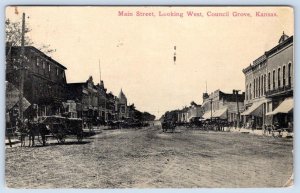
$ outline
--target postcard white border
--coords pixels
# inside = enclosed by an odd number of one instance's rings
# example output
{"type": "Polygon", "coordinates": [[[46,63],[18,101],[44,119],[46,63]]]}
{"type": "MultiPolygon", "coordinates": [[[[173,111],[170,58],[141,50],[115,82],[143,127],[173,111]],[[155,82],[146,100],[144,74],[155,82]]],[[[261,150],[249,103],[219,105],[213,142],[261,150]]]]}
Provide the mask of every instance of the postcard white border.
{"type": "Polygon", "coordinates": [[[300,192],[300,149],[300,143],[299,139],[300,133],[298,130],[300,126],[300,119],[296,117],[300,117],[300,102],[299,104],[300,96],[299,86],[300,77],[296,76],[300,73],[297,60],[300,55],[299,50],[300,40],[297,38],[300,33],[300,29],[298,25],[300,16],[300,1],[296,0],[247,0],[243,1],[239,0],[199,0],[201,1],[193,0],[175,0],[171,1],[163,0],[124,0],[120,1],[114,0],[74,0],[70,1],[64,0],[46,0],[42,1],[32,0],[2,0],[0,3],[1,8],[0,21],[1,28],[0,39],[2,43],[0,46],[1,59],[0,66],[0,106],[2,107],[0,110],[0,140],[3,143],[0,143],[0,192],[22,193],[35,192],[43,192],[47,193],[57,192],[61,192],[65,193],[70,192],[80,193],[97,192],[126,193],[128,192],[133,193],[139,192],[146,193],[152,193],[156,192],[171,193],[175,192],[178,193],[188,192],[193,193],[205,192],[218,193],[230,193],[234,192],[253,193],[251,192],[263,193],[267,192],[272,193],[280,193],[284,192],[288,193],[293,192],[300,192]],[[294,150],[295,155],[294,160],[294,165],[295,177],[294,186],[290,188],[247,188],[249,189],[237,188],[207,189],[206,188],[194,189],[46,189],[42,190],[38,189],[7,189],[5,186],[5,149],[4,145],[5,127],[5,60],[5,32],[4,34],[5,8],[8,5],[79,5],[157,5],[176,5],[219,6],[238,6],[249,5],[247,6],[256,5],[267,6],[286,5],[294,7],[295,21],[294,47],[295,51],[295,81],[294,96],[295,102],[294,117],[295,115],[294,124],[295,128],[294,139],[294,150]]]}

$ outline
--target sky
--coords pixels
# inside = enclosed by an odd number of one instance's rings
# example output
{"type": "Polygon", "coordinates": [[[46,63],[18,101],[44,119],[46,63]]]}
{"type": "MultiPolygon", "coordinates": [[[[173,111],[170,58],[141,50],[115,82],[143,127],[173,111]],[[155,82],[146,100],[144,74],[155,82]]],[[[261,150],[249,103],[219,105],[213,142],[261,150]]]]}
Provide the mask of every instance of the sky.
{"type": "Polygon", "coordinates": [[[208,94],[218,89],[230,93],[234,89],[245,90],[245,82],[242,70],[266,51],[277,45],[279,39],[283,32],[288,35],[294,35],[294,17],[293,9],[289,7],[170,7],[143,7],[122,7],[76,6],[72,7],[60,6],[27,6],[25,7],[6,7],[6,17],[14,21],[20,21],[23,11],[26,15],[26,25],[32,30],[28,35],[36,45],[46,44],[57,51],[50,55],[55,60],[67,67],[66,75],[68,83],[85,81],[92,75],[96,85],[100,80],[99,63],[101,67],[101,77],[107,89],[117,96],[122,88],[130,104],[134,103],[138,110],[150,112],[159,118],[165,111],[179,109],[189,105],[192,100],[201,105],[202,101],[202,94],[207,90],[208,94]],[[256,17],[257,12],[277,13],[275,17],[256,17]],[[183,13],[184,17],[174,16],[159,16],[159,12],[164,13],[183,13]],[[187,11],[201,12],[202,16],[196,17],[187,16],[187,11]],[[245,13],[250,13],[251,17],[244,16],[234,17],[232,12],[245,13]],[[155,16],[136,16],[137,11],[144,13],[153,12],[155,16]],[[208,16],[209,13],[227,13],[231,16],[208,16]],[[133,13],[133,16],[118,16],[120,11],[133,13]],[[176,64],[173,60],[174,50],[176,45],[176,64]]]}

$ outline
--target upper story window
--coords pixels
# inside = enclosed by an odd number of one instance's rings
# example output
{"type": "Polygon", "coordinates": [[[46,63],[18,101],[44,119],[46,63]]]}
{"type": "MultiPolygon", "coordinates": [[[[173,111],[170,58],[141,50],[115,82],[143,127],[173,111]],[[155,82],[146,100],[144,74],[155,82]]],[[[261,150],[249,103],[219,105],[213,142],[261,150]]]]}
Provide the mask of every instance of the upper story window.
{"type": "Polygon", "coordinates": [[[278,73],[277,77],[278,85],[278,89],[281,85],[281,83],[280,74],[281,70],[282,69],[278,68],[278,73]]]}
{"type": "Polygon", "coordinates": [[[40,62],[40,58],[37,57],[36,60],[36,66],[39,66],[40,62]]]}
{"type": "Polygon", "coordinates": [[[59,73],[59,69],[57,68],[56,68],[56,73],[57,77],[59,73]]]}
{"type": "Polygon", "coordinates": [[[260,76],[258,79],[258,87],[257,85],[258,92],[257,93],[259,98],[260,94],[260,76]]]}
{"type": "Polygon", "coordinates": [[[253,93],[254,91],[253,98],[257,97],[256,96],[256,79],[254,79],[253,86],[253,93]]]}
{"type": "Polygon", "coordinates": [[[261,77],[261,96],[263,96],[264,88],[264,83],[263,74],[261,77]]]}
{"type": "Polygon", "coordinates": [[[45,69],[46,62],[44,60],[42,63],[43,69],[45,69]]]}
{"type": "Polygon", "coordinates": [[[248,99],[248,85],[246,85],[246,90],[245,97],[247,101],[248,99]]]}
{"type": "Polygon", "coordinates": [[[270,78],[271,80],[270,75],[271,77],[270,72],[268,72],[268,90],[272,89],[271,88],[270,84],[271,86],[271,83],[270,80],[271,82],[270,78]]]}
{"type": "Polygon", "coordinates": [[[266,73],[264,76],[264,92],[263,92],[265,96],[266,90],[266,73]]]}
{"type": "Polygon", "coordinates": [[[273,91],[275,88],[275,70],[273,70],[273,78],[272,76],[273,80],[273,91]]]}
{"type": "Polygon", "coordinates": [[[251,84],[250,82],[249,89],[249,93],[250,97],[249,95],[251,101],[252,98],[252,93],[250,92],[252,92],[251,88],[251,84]]]}
{"type": "Polygon", "coordinates": [[[258,78],[256,78],[256,97],[260,96],[259,95],[258,90],[259,92],[259,87],[258,78]]]}
{"type": "Polygon", "coordinates": [[[49,62],[48,66],[48,70],[50,73],[51,69],[51,66],[49,62]]]}
{"type": "Polygon", "coordinates": [[[287,85],[286,84],[286,73],[285,75],[286,71],[286,66],[283,66],[283,73],[282,71],[283,75],[282,77],[283,81],[283,86],[287,85]]]}
{"type": "Polygon", "coordinates": [[[291,73],[292,69],[291,70],[292,67],[290,62],[288,65],[288,84],[290,87],[291,83],[291,75],[292,71],[291,73]]]}

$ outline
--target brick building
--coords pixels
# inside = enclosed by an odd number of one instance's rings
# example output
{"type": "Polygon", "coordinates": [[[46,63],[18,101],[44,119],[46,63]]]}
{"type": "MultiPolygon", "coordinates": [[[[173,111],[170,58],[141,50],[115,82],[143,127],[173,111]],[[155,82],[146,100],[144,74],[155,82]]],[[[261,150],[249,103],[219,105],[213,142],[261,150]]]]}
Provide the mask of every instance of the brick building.
{"type": "Polygon", "coordinates": [[[89,122],[95,122],[100,117],[99,110],[99,93],[97,87],[94,85],[93,78],[90,76],[88,80],[86,82],[72,83],[67,84],[68,94],[68,100],[72,100],[76,102],[78,105],[77,109],[77,113],[78,117],[83,118],[84,121],[89,122]]]}
{"type": "Polygon", "coordinates": [[[182,108],[183,109],[177,111],[177,122],[180,123],[187,123],[188,121],[188,112],[189,108],[187,107],[186,107],[182,108]]]}
{"type": "Polygon", "coordinates": [[[24,66],[20,66],[20,61],[21,47],[14,47],[6,46],[6,60],[7,64],[6,69],[6,80],[14,85],[18,87],[20,80],[20,69],[24,69],[24,97],[30,102],[31,106],[24,112],[24,116],[33,118],[32,116],[36,117],[37,115],[42,116],[55,115],[59,115],[63,112],[63,107],[62,102],[66,100],[66,80],[65,73],[66,67],[64,66],[36,48],[32,46],[25,46],[24,66]],[[36,109],[33,114],[33,109],[34,105],[36,109]]]}
{"type": "Polygon", "coordinates": [[[112,92],[110,92],[106,94],[106,102],[107,116],[106,121],[116,120],[118,117],[116,116],[117,108],[116,102],[117,98],[118,97],[114,96],[112,92]]]}
{"type": "Polygon", "coordinates": [[[245,93],[239,94],[236,97],[236,94],[230,93],[225,93],[219,90],[216,90],[209,95],[206,93],[203,94],[203,101],[202,106],[203,116],[202,116],[204,119],[217,118],[221,119],[226,120],[230,123],[234,123],[237,119],[237,101],[239,105],[239,112],[243,111],[243,104],[245,96],[245,93]]]}
{"type": "Polygon", "coordinates": [[[245,103],[245,112],[242,113],[244,123],[248,127],[260,127],[278,122],[280,123],[282,127],[287,127],[288,122],[293,122],[293,87],[294,83],[293,66],[293,36],[290,37],[283,33],[279,40],[277,45],[271,49],[267,51],[261,56],[255,60],[246,68],[242,70],[245,75],[245,86],[246,90],[245,103]]]}
{"type": "Polygon", "coordinates": [[[98,98],[98,113],[97,113],[99,118],[101,122],[107,121],[108,117],[108,113],[107,108],[108,104],[107,97],[107,90],[104,86],[104,82],[101,80],[100,84],[95,85],[95,87],[98,93],[97,92],[98,98]]]}
{"type": "Polygon", "coordinates": [[[193,101],[189,107],[185,107],[182,109],[177,111],[177,123],[187,123],[191,122],[191,119],[196,118],[201,118],[203,114],[203,112],[201,107],[202,106],[195,103],[193,101]]]}

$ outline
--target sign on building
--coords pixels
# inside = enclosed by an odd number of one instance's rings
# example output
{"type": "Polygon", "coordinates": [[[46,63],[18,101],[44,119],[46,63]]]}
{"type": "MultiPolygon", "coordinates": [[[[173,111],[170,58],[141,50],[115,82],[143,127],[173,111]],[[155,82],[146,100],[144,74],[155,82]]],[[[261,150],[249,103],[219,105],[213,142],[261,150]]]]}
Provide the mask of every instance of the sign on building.
{"type": "MultiPolygon", "coordinates": [[[[12,84],[8,82],[6,82],[6,109],[9,110],[15,106],[18,106],[19,98],[20,91],[12,84]]],[[[23,111],[24,111],[31,105],[27,99],[23,97],[22,101],[23,103],[23,111]]]]}

